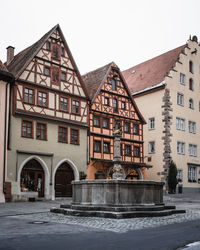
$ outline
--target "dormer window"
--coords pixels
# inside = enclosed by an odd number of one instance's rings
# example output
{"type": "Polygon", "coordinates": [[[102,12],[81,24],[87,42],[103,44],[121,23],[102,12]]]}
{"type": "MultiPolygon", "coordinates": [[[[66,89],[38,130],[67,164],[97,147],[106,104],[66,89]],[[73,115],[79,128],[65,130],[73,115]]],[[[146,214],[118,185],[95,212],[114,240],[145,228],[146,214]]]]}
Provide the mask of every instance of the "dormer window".
{"type": "Polygon", "coordinates": [[[194,73],[194,69],[193,62],[191,61],[189,61],[189,72],[194,73]]]}

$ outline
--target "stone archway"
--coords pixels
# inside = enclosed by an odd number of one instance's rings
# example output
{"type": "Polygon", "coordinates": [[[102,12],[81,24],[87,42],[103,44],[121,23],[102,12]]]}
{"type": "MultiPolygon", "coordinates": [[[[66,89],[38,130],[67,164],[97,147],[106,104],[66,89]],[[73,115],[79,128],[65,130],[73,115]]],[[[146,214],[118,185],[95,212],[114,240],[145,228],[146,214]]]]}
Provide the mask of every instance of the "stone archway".
{"type": "Polygon", "coordinates": [[[35,192],[38,192],[39,197],[43,197],[48,198],[49,194],[49,173],[48,168],[46,164],[40,157],[34,155],[29,157],[23,161],[19,168],[17,180],[18,180],[18,194],[21,195],[26,192],[23,191],[35,192]],[[23,182],[26,181],[26,183],[23,182]]]}
{"type": "Polygon", "coordinates": [[[79,180],[79,172],[76,166],[71,160],[67,159],[62,159],[57,165],[53,172],[52,187],[52,200],[53,200],[57,197],[71,197],[72,195],[72,188],[71,181],[75,180],[79,180]]]}

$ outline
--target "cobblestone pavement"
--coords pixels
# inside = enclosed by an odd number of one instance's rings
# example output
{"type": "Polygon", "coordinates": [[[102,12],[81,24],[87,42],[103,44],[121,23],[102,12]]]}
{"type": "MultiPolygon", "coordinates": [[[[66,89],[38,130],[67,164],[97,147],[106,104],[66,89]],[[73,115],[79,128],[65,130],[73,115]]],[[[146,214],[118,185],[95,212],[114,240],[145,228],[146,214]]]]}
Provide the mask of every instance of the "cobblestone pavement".
{"type": "Polygon", "coordinates": [[[67,216],[60,214],[56,214],[48,212],[46,213],[29,214],[23,215],[13,216],[13,218],[25,219],[31,221],[42,221],[47,222],[62,223],[70,225],[78,225],[95,229],[106,230],[111,231],[117,233],[124,233],[131,230],[137,230],[147,228],[157,227],[171,224],[185,222],[193,220],[200,219],[200,210],[189,210],[184,214],[179,214],[168,216],[162,217],[142,218],[122,219],[118,220],[114,219],[90,217],[83,217],[67,216]]]}

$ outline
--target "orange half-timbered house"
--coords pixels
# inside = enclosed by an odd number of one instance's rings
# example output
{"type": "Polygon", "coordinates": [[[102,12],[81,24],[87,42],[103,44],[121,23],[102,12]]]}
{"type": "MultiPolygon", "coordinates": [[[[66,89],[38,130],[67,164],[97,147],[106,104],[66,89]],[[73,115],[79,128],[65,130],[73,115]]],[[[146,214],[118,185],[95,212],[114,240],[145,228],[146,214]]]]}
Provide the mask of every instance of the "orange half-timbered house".
{"type": "Polygon", "coordinates": [[[71,181],[75,179],[78,180],[84,173],[88,160],[87,149],[89,121],[88,120],[89,110],[88,106],[89,100],[85,87],[77,67],[62,32],[59,25],[56,25],[38,41],[15,56],[13,47],[8,47],[8,55],[7,66],[9,71],[13,73],[16,79],[14,89],[12,95],[12,113],[10,127],[10,150],[8,154],[8,174],[7,179],[12,183],[12,195],[13,199],[24,199],[36,196],[54,199],[56,197],[64,197],[72,195],[71,181]]]}
{"type": "Polygon", "coordinates": [[[122,165],[127,179],[144,179],[145,169],[146,166],[143,161],[144,158],[143,153],[143,125],[145,121],[139,111],[128,89],[124,79],[118,67],[113,63],[110,64],[88,73],[86,75],[82,76],[90,97],[91,102],[90,107],[90,162],[87,169],[87,178],[90,179],[98,178],[97,175],[99,174],[105,178],[111,178],[113,161],[114,147],[114,142],[113,131],[116,119],[120,121],[122,133],[121,142],[121,147],[122,165]]]}

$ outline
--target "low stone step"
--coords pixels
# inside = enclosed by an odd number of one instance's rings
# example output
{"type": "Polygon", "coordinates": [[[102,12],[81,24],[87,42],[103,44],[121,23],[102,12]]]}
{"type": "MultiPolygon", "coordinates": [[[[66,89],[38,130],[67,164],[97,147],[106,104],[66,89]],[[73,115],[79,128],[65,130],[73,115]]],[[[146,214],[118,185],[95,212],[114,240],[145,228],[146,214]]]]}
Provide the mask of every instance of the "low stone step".
{"type": "Polygon", "coordinates": [[[123,212],[103,211],[87,211],[71,209],[59,208],[52,208],[50,211],[54,213],[61,213],[65,215],[79,216],[88,217],[97,217],[110,218],[121,219],[128,218],[147,217],[157,217],[164,216],[181,213],[185,213],[185,210],[179,210],[171,209],[159,211],[129,211],[123,212]]]}
{"type": "MultiPolygon", "coordinates": [[[[72,205],[66,204],[68,205],[61,205],[60,208],[68,208],[76,210],[89,211],[111,211],[118,212],[135,211],[160,211],[165,209],[165,206],[155,206],[151,205],[133,206],[104,206],[96,205],[98,206],[90,205],[72,205]]],[[[168,209],[172,209],[174,208],[170,208],[168,209]]]]}

